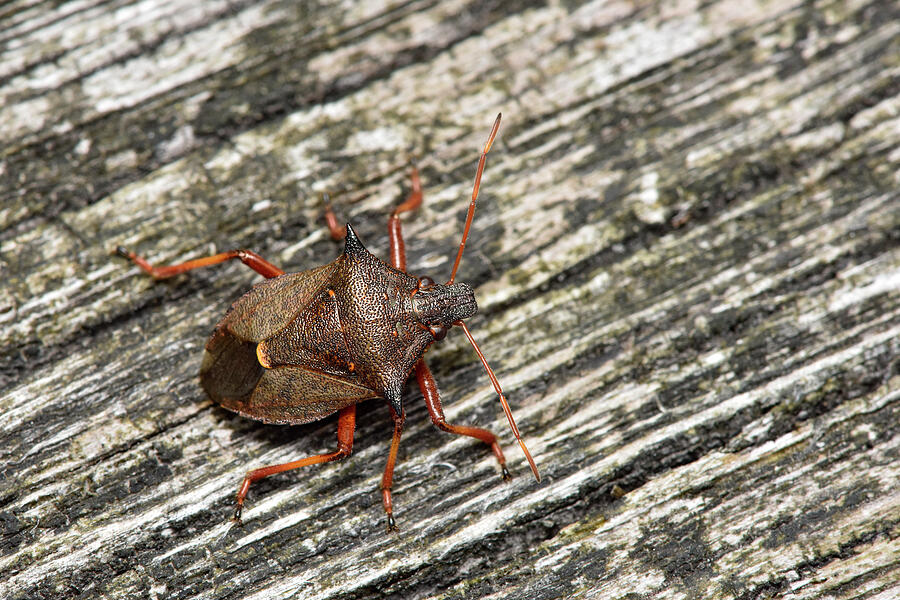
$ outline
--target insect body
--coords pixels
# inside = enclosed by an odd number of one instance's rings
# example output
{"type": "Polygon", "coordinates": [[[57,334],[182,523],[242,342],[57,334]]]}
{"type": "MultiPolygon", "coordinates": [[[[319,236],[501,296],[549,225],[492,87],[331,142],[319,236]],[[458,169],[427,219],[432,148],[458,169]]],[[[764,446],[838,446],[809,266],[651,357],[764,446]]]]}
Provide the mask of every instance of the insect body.
{"type": "Polygon", "coordinates": [[[141,257],[120,247],[116,250],[158,279],[237,258],[267,278],[236,301],[215,329],[207,344],[200,372],[201,384],[213,400],[230,410],[267,423],[299,424],[314,421],[338,411],[337,451],[249,471],[238,493],[234,519],[240,522],[241,509],[251,483],[275,473],[346,457],[352,450],[356,404],[370,398],[384,398],[394,420],[394,433],[381,487],[389,529],[397,529],[392,514],[391,483],[405,416],[401,398],[406,379],[414,372],[434,424],[445,431],[473,437],[489,444],[500,464],[504,478],[509,478],[504,456],[494,434],[485,429],[447,424],[435,380],[422,357],[428,347],[455,325],[461,327],[487,370],[513,431],[538,481],[539,473],[519,433],[502,390],[463,320],[475,314],[478,306],[468,284],[454,282],[471,223],[485,159],[499,128],[499,114],[481,156],[463,235],[449,281],[438,285],[429,277],[414,278],[405,272],[405,253],[399,214],[418,208],[423,199],[417,171],[413,171],[413,190],[409,198],[394,210],[389,220],[391,267],[367,251],[350,225],[340,229],[330,208],[326,211],[333,238],[345,237],[344,251],[333,263],[290,275],[250,251],[236,250],[171,266],[154,267],[141,257]]]}

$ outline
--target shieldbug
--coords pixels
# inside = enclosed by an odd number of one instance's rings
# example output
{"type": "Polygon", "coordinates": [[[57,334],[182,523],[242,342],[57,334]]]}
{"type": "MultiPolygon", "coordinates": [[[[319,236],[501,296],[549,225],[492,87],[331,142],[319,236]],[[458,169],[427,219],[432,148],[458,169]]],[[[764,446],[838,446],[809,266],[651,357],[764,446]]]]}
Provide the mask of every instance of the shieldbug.
{"type": "Polygon", "coordinates": [[[237,300],[218,324],[207,343],[200,373],[200,382],[210,397],[224,408],[266,423],[303,424],[338,413],[336,451],[248,471],[239,489],[234,518],[239,523],[245,497],[253,481],[303,466],[342,459],[352,452],[357,402],[378,397],[387,402],[395,428],[381,484],[383,502],[389,529],[395,530],[391,492],[393,473],[405,418],[401,392],[408,378],[414,373],[434,425],[445,431],[475,438],[489,445],[499,463],[504,480],[510,477],[505,458],[494,433],[482,428],[446,423],[437,384],[422,356],[433,342],[443,339],[451,327],[459,325],[473,347],[489,377],[516,438],[538,482],[539,472],[518,430],[501,386],[463,320],[475,315],[477,307],[471,287],[455,280],[471,225],[486,157],[500,127],[499,114],[480,156],[464,229],[448,282],[440,285],[428,276],[415,278],[406,273],[406,255],[399,215],[419,208],[423,197],[418,172],[413,168],[411,194],[389,216],[390,266],[367,251],[349,223],[342,230],[329,206],[326,212],[332,237],[345,239],[344,253],[329,264],[289,275],[250,250],[234,250],[170,266],[155,266],[121,246],[115,250],[158,280],[194,269],[238,259],[266,278],[237,300]]]}

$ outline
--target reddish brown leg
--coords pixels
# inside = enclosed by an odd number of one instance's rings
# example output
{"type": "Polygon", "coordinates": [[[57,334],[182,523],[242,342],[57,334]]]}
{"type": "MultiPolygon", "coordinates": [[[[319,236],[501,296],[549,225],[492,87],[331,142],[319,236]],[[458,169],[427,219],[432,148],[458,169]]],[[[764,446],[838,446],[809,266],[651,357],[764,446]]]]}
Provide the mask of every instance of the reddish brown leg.
{"type": "Polygon", "coordinates": [[[404,212],[408,212],[416,209],[422,204],[423,196],[418,170],[414,165],[411,174],[412,189],[407,199],[393,210],[388,222],[389,243],[391,264],[400,271],[406,271],[406,260],[405,247],[402,235],[402,225],[398,215],[404,212]]]}
{"type": "Polygon", "coordinates": [[[388,519],[387,527],[389,531],[398,531],[392,512],[393,512],[391,491],[393,475],[400,440],[405,420],[405,411],[398,416],[395,411],[391,408],[391,415],[394,422],[394,430],[388,459],[383,476],[381,484],[384,508],[388,519]]]}
{"type": "MultiPolygon", "coordinates": [[[[436,383],[424,360],[420,358],[415,367],[417,379],[433,421],[436,426],[445,431],[476,438],[490,445],[500,464],[504,480],[511,477],[505,465],[505,458],[494,434],[485,429],[465,426],[457,426],[446,423],[436,383]]],[[[405,272],[406,259],[399,214],[419,207],[422,202],[422,193],[417,171],[414,167],[412,175],[413,189],[408,199],[392,212],[388,225],[391,254],[391,262],[394,267],[405,272]]],[[[523,440],[514,420],[506,398],[493,372],[468,329],[463,321],[458,321],[453,324],[461,326],[467,338],[479,357],[497,393],[512,430],[530,466],[537,481],[541,480],[535,463],[523,440]]],[[[498,114],[488,139],[480,156],[470,204],[467,214],[465,227],[448,284],[453,283],[459,265],[473,217],[476,202],[487,155],[499,130],[501,115],[498,114]]]]}
{"type": "Polygon", "coordinates": [[[446,422],[437,385],[429,368],[421,358],[417,363],[415,368],[417,380],[433,422],[440,429],[454,434],[469,436],[482,441],[490,446],[500,465],[502,477],[506,480],[510,480],[511,476],[506,466],[505,458],[494,434],[486,429],[474,427],[453,425],[446,422]]]}
{"type": "MultiPolygon", "coordinates": [[[[402,228],[398,214],[416,209],[422,203],[422,190],[417,168],[413,166],[411,175],[412,189],[407,199],[392,211],[388,224],[391,263],[397,269],[405,272],[406,255],[402,237],[402,228]]],[[[381,486],[384,506],[388,520],[387,527],[390,532],[398,529],[394,520],[391,491],[394,469],[401,436],[405,419],[405,413],[398,414],[391,408],[391,415],[394,422],[394,432],[387,462],[383,476],[381,486]]]]}
{"type": "Polygon", "coordinates": [[[344,239],[346,235],[346,228],[340,224],[336,216],[330,203],[328,195],[326,194],[323,199],[325,203],[325,217],[331,238],[335,241],[340,241],[344,239]]]}
{"type": "Polygon", "coordinates": [[[339,411],[337,435],[338,441],[337,450],[334,452],[312,456],[291,462],[263,467],[250,471],[246,474],[242,484],[237,494],[237,504],[233,519],[237,524],[241,525],[241,514],[244,501],[251,484],[268,476],[309,465],[334,461],[351,455],[355,428],[356,404],[349,406],[339,411]]]}
{"type": "MultiPolygon", "coordinates": [[[[402,237],[399,233],[400,224],[398,214],[414,210],[422,204],[422,190],[417,167],[413,165],[411,175],[412,189],[407,199],[392,211],[388,225],[390,242],[391,262],[396,268],[395,256],[400,256],[403,264],[400,270],[405,270],[405,252],[402,237]]],[[[344,240],[346,233],[346,228],[340,225],[326,194],[325,199],[325,219],[332,239],[336,241],[344,240]]]]}
{"type": "Polygon", "coordinates": [[[153,266],[142,257],[120,246],[116,250],[116,254],[129,259],[149,274],[156,279],[163,279],[198,268],[218,264],[234,259],[239,259],[255,271],[267,278],[272,278],[284,274],[284,271],[273,265],[254,252],[242,249],[229,251],[206,257],[192,260],[175,265],[159,266],[153,266]]]}

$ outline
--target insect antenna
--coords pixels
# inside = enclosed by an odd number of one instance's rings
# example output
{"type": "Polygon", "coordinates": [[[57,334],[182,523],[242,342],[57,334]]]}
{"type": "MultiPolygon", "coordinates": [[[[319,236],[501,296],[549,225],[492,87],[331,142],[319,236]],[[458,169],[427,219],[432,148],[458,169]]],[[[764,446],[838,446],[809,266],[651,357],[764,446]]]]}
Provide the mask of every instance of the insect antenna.
{"type": "Polygon", "coordinates": [[[502,113],[499,113],[495,121],[488,139],[480,156],[471,201],[468,209],[466,221],[458,252],[447,285],[453,284],[460,263],[473,218],[482,175],[484,168],[487,154],[498,132],[502,113]]]}
{"type": "Polygon", "coordinates": [[[460,326],[463,330],[470,343],[481,361],[487,373],[498,396],[511,428],[526,458],[537,481],[540,482],[541,478],[535,463],[521,436],[510,409],[509,405],[505,396],[496,377],[465,323],[461,320],[454,322],[454,325],[460,326]]]}
{"type": "MultiPolygon", "coordinates": [[[[498,395],[512,431],[518,442],[524,454],[537,481],[541,479],[536,465],[522,438],[514,419],[507,400],[493,371],[489,365],[466,325],[461,319],[453,323],[453,324],[461,327],[480,360],[490,379],[495,390],[498,395]]],[[[497,115],[490,134],[479,159],[472,195],[461,240],[454,264],[447,285],[453,284],[458,269],[472,222],[481,180],[486,160],[486,156],[490,149],[498,132],[502,113],[497,115]]]]}

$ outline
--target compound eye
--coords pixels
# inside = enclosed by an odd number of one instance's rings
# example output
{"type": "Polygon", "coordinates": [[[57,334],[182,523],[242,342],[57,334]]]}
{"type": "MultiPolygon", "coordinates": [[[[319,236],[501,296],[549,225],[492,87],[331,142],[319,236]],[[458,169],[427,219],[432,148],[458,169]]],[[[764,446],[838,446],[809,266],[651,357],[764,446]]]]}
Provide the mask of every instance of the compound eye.
{"type": "Polygon", "coordinates": [[[438,325],[436,326],[430,326],[429,330],[436,341],[439,341],[445,338],[447,334],[447,328],[442,326],[438,325]]]}
{"type": "Polygon", "coordinates": [[[424,276],[419,279],[418,284],[418,289],[427,289],[435,285],[435,283],[433,279],[427,276],[424,276]]]}

